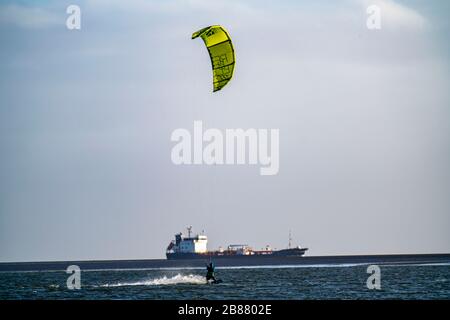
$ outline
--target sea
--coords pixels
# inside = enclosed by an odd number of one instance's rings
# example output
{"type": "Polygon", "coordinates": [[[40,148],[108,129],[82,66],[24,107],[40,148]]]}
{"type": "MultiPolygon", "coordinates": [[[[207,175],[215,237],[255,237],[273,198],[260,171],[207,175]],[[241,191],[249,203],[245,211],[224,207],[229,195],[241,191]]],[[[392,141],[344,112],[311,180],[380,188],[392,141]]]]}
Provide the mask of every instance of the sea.
{"type": "Polygon", "coordinates": [[[0,299],[87,299],[91,300],[104,299],[134,300],[139,299],[268,299],[296,299],[300,300],[321,299],[363,299],[367,300],[380,299],[450,299],[450,263],[432,264],[380,265],[377,274],[378,278],[374,280],[372,270],[366,265],[357,264],[335,265],[271,266],[257,267],[230,267],[216,268],[216,277],[224,282],[217,284],[208,284],[205,279],[205,272],[204,268],[180,269],[124,269],[80,271],[79,288],[69,289],[67,284],[69,275],[64,271],[42,271],[0,272],[0,299]],[[376,280],[380,287],[373,287],[376,280]]]}

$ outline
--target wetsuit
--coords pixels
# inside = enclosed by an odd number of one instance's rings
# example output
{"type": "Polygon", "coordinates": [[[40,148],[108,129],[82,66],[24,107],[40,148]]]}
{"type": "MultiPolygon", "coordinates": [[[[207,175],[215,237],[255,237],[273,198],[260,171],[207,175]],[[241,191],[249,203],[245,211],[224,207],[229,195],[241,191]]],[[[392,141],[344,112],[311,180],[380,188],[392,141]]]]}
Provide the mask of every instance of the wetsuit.
{"type": "Polygon", "coordinates": [[[214,266],[211,262],[208,266],[207,264],[207,272],[206,279],[207,281],[212,279],[213,281],[217,281],[216,280],[214,276],[214,266]]]}

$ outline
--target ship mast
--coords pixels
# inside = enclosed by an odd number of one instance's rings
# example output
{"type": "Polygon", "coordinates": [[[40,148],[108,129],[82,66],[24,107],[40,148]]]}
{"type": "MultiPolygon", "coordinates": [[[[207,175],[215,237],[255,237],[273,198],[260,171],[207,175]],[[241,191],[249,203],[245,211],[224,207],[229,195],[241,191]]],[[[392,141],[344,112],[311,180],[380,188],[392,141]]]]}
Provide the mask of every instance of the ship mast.
{"type": "Polygon", "coordinates": [[[191,238],[191,234],[192,226],[188,226],[190,227],[187,227],[188,234],[188,238],[191,238]]]}

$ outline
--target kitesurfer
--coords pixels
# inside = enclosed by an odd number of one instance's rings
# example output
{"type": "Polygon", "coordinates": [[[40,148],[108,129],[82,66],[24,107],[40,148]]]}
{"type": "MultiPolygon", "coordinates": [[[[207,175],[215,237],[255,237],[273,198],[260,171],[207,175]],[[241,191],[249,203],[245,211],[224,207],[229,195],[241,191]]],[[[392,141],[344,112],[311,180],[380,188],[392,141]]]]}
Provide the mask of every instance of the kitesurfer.
{"type": "Polygon", "coordinates": [[[207,268],[206,280],[209,281],[209,280],[213,280],[213,282],[217,282],[217,281],[214,275],[215,269],[214,265],[211,261],[207,266],[206,268],[207,268]]]}

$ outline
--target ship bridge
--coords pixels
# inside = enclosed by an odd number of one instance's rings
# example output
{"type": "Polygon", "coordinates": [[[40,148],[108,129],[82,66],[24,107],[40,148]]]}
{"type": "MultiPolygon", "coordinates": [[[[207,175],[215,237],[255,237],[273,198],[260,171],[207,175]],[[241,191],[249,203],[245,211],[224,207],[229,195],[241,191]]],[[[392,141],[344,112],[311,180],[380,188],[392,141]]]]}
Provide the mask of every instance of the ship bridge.
{"type": "Polygon", "coordinates": [[[188,236],[184,238],[181,232],[175,235],[175,241],[172,241],[167,250],[169,252],[171,251],[177,253],[207,253],[207,236],[202,234],[198,234],[195,236],[191,236],[191,231],[192,227],[188,227],[188,236]]]}

